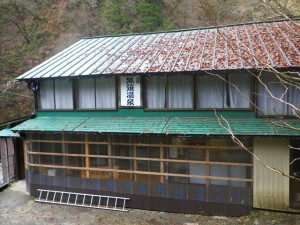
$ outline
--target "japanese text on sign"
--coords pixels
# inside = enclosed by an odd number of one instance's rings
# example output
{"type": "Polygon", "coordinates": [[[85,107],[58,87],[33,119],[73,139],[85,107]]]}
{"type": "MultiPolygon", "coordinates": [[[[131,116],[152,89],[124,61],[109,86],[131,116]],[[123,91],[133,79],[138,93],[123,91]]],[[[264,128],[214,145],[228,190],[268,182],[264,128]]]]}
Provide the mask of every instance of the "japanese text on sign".
{"type": "Polygon", "coordinates": [[[138,77],[132,76],[130,77],[121,77],[121,106],[125,106],[134,107],[141,106],[140,85],[140,78],[138,77]]]}

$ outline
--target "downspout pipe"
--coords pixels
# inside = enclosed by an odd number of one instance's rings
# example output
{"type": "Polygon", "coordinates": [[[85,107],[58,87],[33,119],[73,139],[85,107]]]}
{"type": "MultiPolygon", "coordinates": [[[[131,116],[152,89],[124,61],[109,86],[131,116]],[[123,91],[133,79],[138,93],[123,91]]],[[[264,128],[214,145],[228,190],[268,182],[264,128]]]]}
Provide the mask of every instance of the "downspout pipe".
{"type": "Polygon", "coordinates": [[[39,85],[38,81],[34,80],[33,81],[29,81],[27,84],[28,88],[33,92],[34,98],[34,113],[37,113],[38,109],[38,101],[37,94],[39,89],[39,85]]]}

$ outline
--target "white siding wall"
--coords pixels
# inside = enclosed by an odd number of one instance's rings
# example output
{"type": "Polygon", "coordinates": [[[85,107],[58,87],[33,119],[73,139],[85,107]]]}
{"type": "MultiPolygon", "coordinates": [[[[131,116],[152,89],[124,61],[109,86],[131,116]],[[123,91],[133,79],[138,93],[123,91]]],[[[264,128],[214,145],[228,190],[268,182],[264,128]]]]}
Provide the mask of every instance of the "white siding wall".
{"type": "MultiPolygon", "coordinates": [[[[268,169],[261,165],[258,161],[254,159],[253,164],[253,177],[254,181],[253,184],[253,207],[258,208],[270,209],[277,210],[289,210],[289,179],[268,169]]],[[[289,146],[288,148],[289,141],[288,139],[278,138],[255,138],[254,141],[253,151],[263,162],[284,172],[285,174],[289,174],[289,146]]]]}

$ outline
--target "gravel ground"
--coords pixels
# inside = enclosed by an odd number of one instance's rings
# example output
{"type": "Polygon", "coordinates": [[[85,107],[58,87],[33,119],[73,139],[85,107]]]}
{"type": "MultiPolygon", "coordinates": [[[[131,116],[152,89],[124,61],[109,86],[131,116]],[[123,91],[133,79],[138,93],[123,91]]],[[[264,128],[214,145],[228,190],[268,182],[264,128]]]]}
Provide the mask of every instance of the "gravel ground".
{"type": "Polygon", "coordinates": [[[25,191],[25,181],[18,181],[5,190],[0,193],[0,224],[7,225],[19,224],[26,225],[41,225],[45,224],[70,225],[90,225],[94,224],[117,225],[158,225],[162,224],[177,225],[235,225],[233,224],[260,225],[276,224],[285,225],[300,225],[300,214],[294,214],[269,211],[255,210],[248,216],[228,218],[229,217],[211,217],[207,216],[160,212],[130,209],[129,212],[118,212],[106,210],[92,209],[68,206],[39,203],[35,202],[25,191]]]}

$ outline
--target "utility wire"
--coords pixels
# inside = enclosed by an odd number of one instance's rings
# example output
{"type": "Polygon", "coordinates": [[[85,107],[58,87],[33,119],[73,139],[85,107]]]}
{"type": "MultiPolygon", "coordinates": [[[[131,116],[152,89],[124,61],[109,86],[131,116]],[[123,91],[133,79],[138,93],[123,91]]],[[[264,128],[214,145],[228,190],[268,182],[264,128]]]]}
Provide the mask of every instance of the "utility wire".
{"type": "Polygon", "coordinates": [[[7,91],[10,89],[14,87],[15,81],[7,81],[7,85],[9,85],[6,89],[2,90],[0,90],[0,97],[2,97],[1,95],[5,94],[6,93],[12,94],[14,95],[30,98],[34,98],[31,96],[19,94],[13,92],[7,91]]]}
{"type": "MultiPolygon", "coordinates": [[[[30,98],[34,98],[34,97],[26,95],[18,94],[13,92],[7,91],[3,92],[5,91],[0,90],[0,95],[6,93],[7,93],[19,96],[24,97],[30,98]]],[[[0,96],[0,98],[2,97],[4,96],[0,96]]]]}

